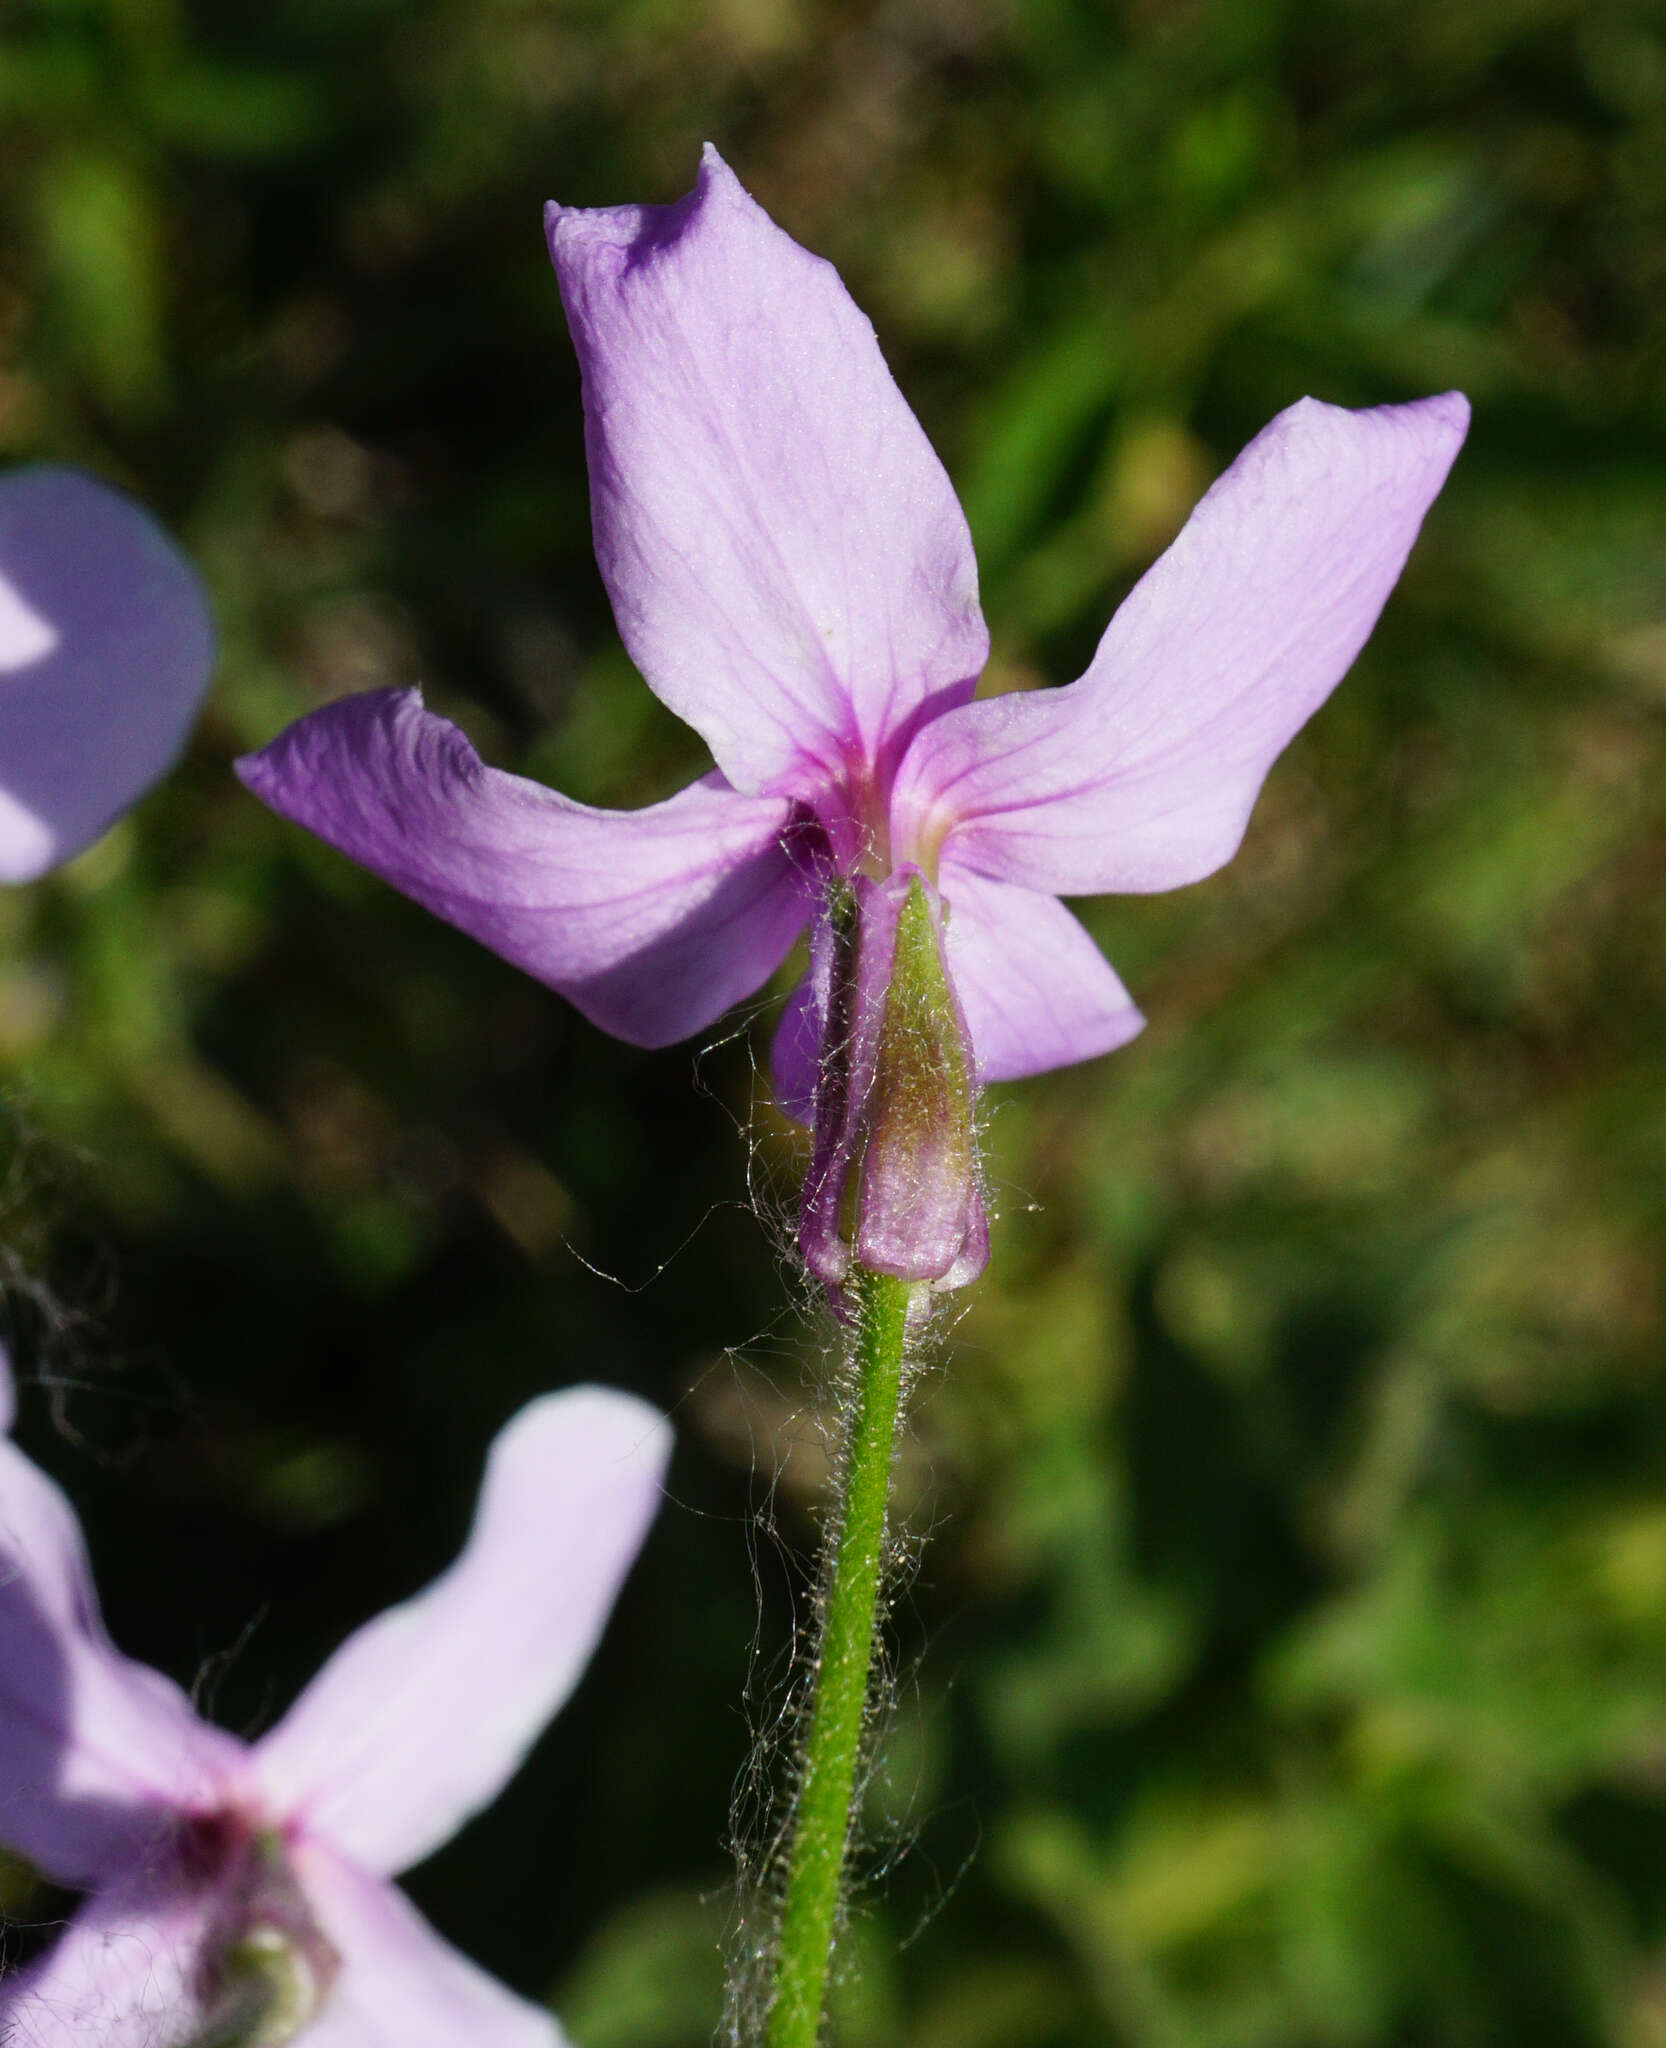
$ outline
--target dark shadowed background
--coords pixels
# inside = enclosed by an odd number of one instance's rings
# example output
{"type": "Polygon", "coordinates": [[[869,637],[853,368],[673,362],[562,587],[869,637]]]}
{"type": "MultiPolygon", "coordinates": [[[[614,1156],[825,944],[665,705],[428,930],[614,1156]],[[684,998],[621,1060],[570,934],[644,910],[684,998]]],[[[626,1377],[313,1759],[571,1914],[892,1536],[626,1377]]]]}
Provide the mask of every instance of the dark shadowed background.
{"type": "MultiPolygon", "coordinates": [[[[184,537],[211,584],[224,642],[219,684],[184,768],[99,847],[45,885],[0,895],[0,1237],[26,1444],[83,1506],[117,1640],[190,1684],[237,1730],[267,1725],[342,1633],[452,1554],[492,1431],[535,1390],[593,1377],[638,1390],[677,1418],[672,1495],[584,1686],[504,1801],[410,1880],[443,1931],[561,2014],[582,2048],[698,2048],[716,2022],[730,1792],[786,1643],[793,1553],[811,1541],[820,1325],[801,1316],[779,1254],[796,1153],[758,1074],[769,1006],[703,1051],[633,1052],[245,797],[229,761],[334,693],[418,679],[494,761],[617,806],[667,794],[702,758],[624,661],[590,554],[576,372],[540,236],[540,203],[675,198],[710,136],[785,228],[838,263],[960,488],[977,538],[999,688],[1070,680],[1116,601],[1237,447],[1299,394],[1364,405],[1462,386],[1477,409],[1470,442],[1367,653],[1273,775],[1239,859],[1203,887],[1085,909],[1152,1023],[1124,1054],[990,1096],[995,1258],[918,1410],[903,1489],[931,1543],[897,1622],[901,1694],[837,2038],[849,2048],[1651,2048],[1666,2043],[1666,1466],[1661,1229],[1666,1203],[1666,14],[1642,0],[896,0],[262,0],[0,0],[0,457],[76,459],[136,488],[184,537]],[[771,1536],[748,1537],[779,1468],[771,1536]]],[[[11,1871],[4,1898],[25,1923],[62,1907],[11,1871]]]]}

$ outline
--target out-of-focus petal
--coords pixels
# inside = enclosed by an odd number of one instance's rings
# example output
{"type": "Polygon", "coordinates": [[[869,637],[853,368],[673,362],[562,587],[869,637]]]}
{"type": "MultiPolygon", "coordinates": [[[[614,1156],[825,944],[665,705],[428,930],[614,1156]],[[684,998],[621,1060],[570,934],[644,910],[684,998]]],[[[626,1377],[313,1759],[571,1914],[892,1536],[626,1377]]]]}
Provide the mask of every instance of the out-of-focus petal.
{"type": "Polygon", "coordinates": [[[1113,970],[1077,919],[1055,898],[974,874],[954,862],[945,862],[940,883],[947,909],[946,948],[950,972],[964,1009],[980,1082],[1020,1078],[1112,1051],[1136,1035],[1145,1022],[1113,970]]]}
{"type": "Polygon", "coordinates": [[[254,1764],[271,1805],[378,1873],[399,1871],[428,1854],[496,1795],[579,1678],[657,1505],[671,1434],[662,1416],[630,1396],[586,1386],[535,1400],[506,1426],[492,1446],[473,1527],[458,1561],[422,1593],[364,1626],[332,1657],[281,1723],[255,1747],[254,1764]]]}
{"type": "Polygon", "coordinates": [[[296,1848],[296,1872],[323,1933],[339,1955],[340,1969],[316,2018],[296,2037],[292,2048],[466,2048],[563,2048],[564,2037],[549,2014],[514,1994],[443,1941],[397,1888],[352,1866],[320,1844],[303,1841],[296,1848]]]}
{"type": "Polygon", "coordinates": [[[0,882],[25,882],[89,845],[173,762],[183,743],[211,674],[215,639],[201,586],[186,557],[144,509],[119,491],[68,468],[41,465],[0,477],[0,882]]]}
{"type": "Polygon", "coordinates": [[[206,1897],[158,1889],[147,1875],[89,1896],[40,1960],[0,1981],[0,2036],[9,2048],[185,2048],[195,2034],[202,2013],[194,1985],[195,1968],[208,1929],[210,1905],[206,1897]]]}
{"type": "Polygon", "coordinates": [[[237,763],[241,778],[259,798],[560,993],[603,1029],[636,1045],[661,1046],[700,1030],[771,974],[808,915],[807,886],[785,837],[792,809],[785,799],[742,797],[711,773],[664,802],[631,813],[592,810],[540,784],[486,767],[459,728],[425,710],[417,690],[385,690],[344,699],[298,721],[261,752],[237,763]]]}
{"type": "Polygon", "coordinates": [[[197,1719],[183,1693],[161,1674],[120,1655],[104,1632],[78,1520],[62,1492],[9,1441],[0,1440],[0,1839],[61,1882],[78,1883],[130,1868],[171,1825],[173,1816],[209,1801],[241,1776],[242,1746],[197,1719]]]}
{"type": "Polygon", "coordinates": [[[1274,419],[1207,493],[1180,535],[1114,616],[1084,677],[1068,688],[993,698],[952,711],[917,734],[897,779],[892,812],[893,842],[908,851],[943,841],[960,865],[1038,890],[1068,894],[1161,890],[1206,876],[1234,853],[1269,765],[1344,674],[1373,626],[1464,437],[1469,407],[1458,393],[1357,413],[1305,399],[1274,419]]]}
{"type": "Polygon", "coordinates": [[[706,738],[719,765],[738,788],[807,794],[856,754],[871,760],[922,705],[963,701],[988,654],[969,532],[944,470],[889,374],[870,326],[831,268],[777,229],[708,146],[694,191],[674,206],[546,211],[550,248],[582,369],[596,553],[624,642],[655,693],[706,738]]]}

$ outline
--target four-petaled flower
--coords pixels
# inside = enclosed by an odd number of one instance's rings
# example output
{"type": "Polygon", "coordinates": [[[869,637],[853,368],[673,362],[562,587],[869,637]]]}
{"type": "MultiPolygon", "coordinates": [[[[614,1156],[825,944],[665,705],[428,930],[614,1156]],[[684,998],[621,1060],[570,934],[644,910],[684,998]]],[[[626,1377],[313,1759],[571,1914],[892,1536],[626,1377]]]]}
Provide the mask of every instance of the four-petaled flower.
{"type": "Polygon", "coordinates": [[[0,883],[27,882],[91,844],[174,761],[207,686],[213,663],[214,635],[201,585],[183,553],[139,504],[111,487],[69,468],[49,465],[16,469],[0,479],[0,883]]]}
{"type": "MultiPolygon", "coordinates": [[[[120,1655],[103,1630],[77,1517],[60,1490],[0,1435],[0,1839],[53,1878],[88,1895],[44,1957],[0,1983],[0,2032],[10,2048],[197,2048],[234,2041],[264,2048],[560,2048],[555,2022],[473,1966],[432,1931],[388,1878],[428,1855],[499,1790],[580,1674],[656,1507],[670,1436],[665,1420],[633,1397],[589,1386],[534,1400],[494,1440],[471,1533],[458,1560],[428,1589],[352,1635],[270,1733],[248,1745],[204,1722],[169,1679],[120,1655]]],[[[11,1379],[0,1353],[0,1425],[10,1423],[11,1379]]]]}
{"type": "Polygon", "coordinates": [[[888,972],[889,938],[916,879],[946,966],[951,1015],[970,1040],[971,1084],[1032,1074],[1121,1046],[1142,1022],[1124,987],[1059,896],[1166,889],[1205,876],[1232,856],[1270,763],[1346,671],[1373,625],[1467,429],[1461,394],[1355,413],[1305,399],[1277,417],[1225,472],[1113,618],[1086,673],[1071,686],[971,701],[988,650],[968,529],[946,476],[835,271],[778,230],[709,148],[694,191],[677,205],[548,211],[548,240],[581,364],[596,553],[624,643],[651,688],[708,742],[716,767],[672,799],[629,814],[595,810],[483,765],[465,738],[408,690],[375,693],[312,713],[240,769],[261,798],[564,994],[597,1025],[641,1046],[697,1032],[767,979],[809,919],[816,970],[788,1002],[771,1061],[781,1101],[819,1126],[804,1241],[835,1276],[846,1251],[905,1278],[966,1278],[982,1260],[982,1214],[968,1149],[927,1162],[918,1200],[883,1187],[884,1226],[851,1215],[857,1149],[875,1139],[850,1091],[884,1019],[874,991],[837,983],[837,920],[858,981],[869,906],[882,934],[873,973],[888,972]]]}

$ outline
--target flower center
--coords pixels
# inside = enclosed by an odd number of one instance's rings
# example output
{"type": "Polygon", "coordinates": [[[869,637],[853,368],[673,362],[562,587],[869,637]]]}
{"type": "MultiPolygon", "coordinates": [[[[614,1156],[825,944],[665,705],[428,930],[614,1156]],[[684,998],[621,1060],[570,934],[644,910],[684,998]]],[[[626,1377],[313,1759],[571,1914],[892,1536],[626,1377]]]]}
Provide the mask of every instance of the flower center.
{"type": "Polygon", "coordinates": [[[889,778],[882,775],[871,761],[850,758],[841,777],[828,787],[815,809],[828,840],[835,868],[849,880],[862,876],[882,882],[893,870],[889,814],[889,778]]]}
{"type": "Polygon", "coordinates": [[[185,1880],[211,1901],[209,1924],[195,1972],[200,2021],[186,2048],[283,2048],[317,2017],[339,1967],[339,1956],[324,1934],[291,1867],[284,1835],[249,1811],[232,1806],[190,1819],[179,1843],[185,1880]]]}

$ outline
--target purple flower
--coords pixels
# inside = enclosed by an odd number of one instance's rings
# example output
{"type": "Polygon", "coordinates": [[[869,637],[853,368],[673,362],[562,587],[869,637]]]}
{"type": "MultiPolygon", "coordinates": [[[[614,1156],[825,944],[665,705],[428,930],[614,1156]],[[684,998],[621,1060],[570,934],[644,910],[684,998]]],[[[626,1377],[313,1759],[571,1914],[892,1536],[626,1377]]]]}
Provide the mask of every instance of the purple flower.
{"type": "MultiPolygon", "coordinates": [[[[406,690],[368,695],[307,717],[240,769],[256,794],[561,992],[603,1029],[648,1046],[699,1031],[770,975],[808,919],[823,929],[857,884],[919,877],[978,1083],[1032,1074],[1120,1047],[1143,1019],[1061,895],[1166,889],[1208,875],[1234,853],[1269,764],[1344,673],[1369,632],[1464,435],[1469,409],[1460,394],[1356,413],[1305,399],[1275,419],[1206,494],[1183,532],[1114,616],[1086,673],[1070,687],[970,701],[988,650],[968,530],[945,473],[886,370],[872,330],[831,270],[775,227],[709,148],[694,192],[674,206],[547,211],[549,243],[582,368],[596,553],[623,639],[649,686],[708,742],[717,767],[671,800],[630,814],[598,811],[482,765],[464,737],[406,690]]],[[[830,979],[831,945],[811,946],[823,961],[789,1001],[771,1056],[780,1099],[839,1153],[817,1199],[846,1211],[857,1179],[849,1084],[877,998],[830,979]]],[[[909,1277],[965,1276],[983,1228],[974,1176],[950,1185],[933,1161],[913,1226],[872,1232],[864,1254],[909,1277]]]]}
{"type": "Polygon", "coordinates": [[[214,633],[199,581],[185,556],[142,507],[119,491],[69,468],[39,465],[0,477],[0,882],[27,882],[88,846],[173,763],[210,679],[214,633]]]}
{"type": "MultiPolygon", "coordinates": [[[[559,2048],[559,2029],[440,1940],[388,1878],[428,1855],[496,1794],[578,1678],[656,1506],[670,1435],[664,1420],[633,1398],[590,1386],[533,1401],[501,1431],[491,1450],[473,1527],[459,1559],[426,1590],[353,1634],[273,1730],[249,1746],[202,1721],[169,1679],[120,1655],[103,1630],[79,1524],[63,1493],[8,1441],[0,1437],[0,1839],[86,1899],[43,1959],[0,1983],[0,2035],[14,2048],[169,2048],[228,2041],[338,2048],[559,2048]]],[[[0,1393],[10,1422],[11,1380],[0,1353],[0,1393]]]]}

